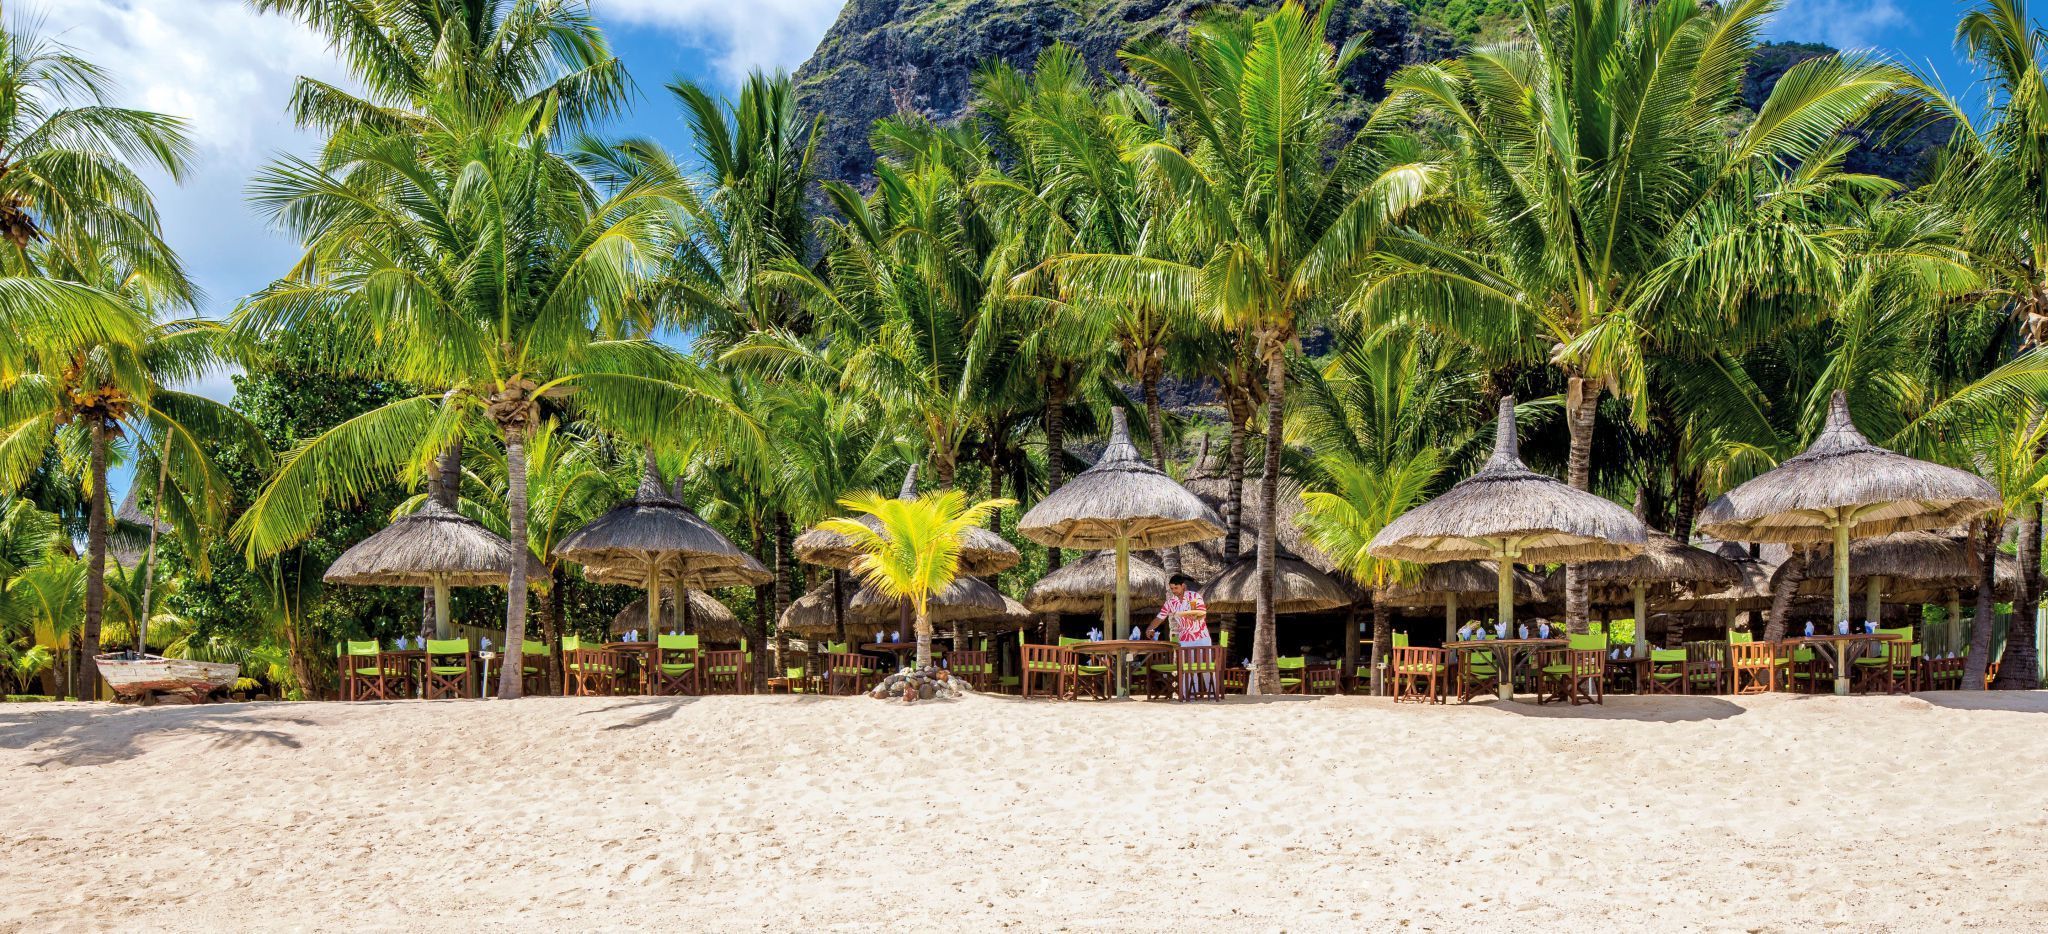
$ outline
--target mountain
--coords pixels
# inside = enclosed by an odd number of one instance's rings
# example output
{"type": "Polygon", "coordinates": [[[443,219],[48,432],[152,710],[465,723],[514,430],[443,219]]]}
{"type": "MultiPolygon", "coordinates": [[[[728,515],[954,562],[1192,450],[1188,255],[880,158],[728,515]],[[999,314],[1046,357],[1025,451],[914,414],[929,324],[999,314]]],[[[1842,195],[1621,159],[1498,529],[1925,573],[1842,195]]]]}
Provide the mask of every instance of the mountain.
{"type": "MultiPolygon", "coordinates": [[[[848,0],[836,22],[795,76],[800,102],[808,112],[821,115],[820,170],[825,177],[853,181],[866,179],[874,157],[867,138],[874,119],[911,109],[943,122],[960,118],[971,104],[973,72],[991,59],[1027,67],[1044,47],[1057,42],[1075,47],[1100,74],[1122,77],[1115,53],[1133,39],[1184,34],[1187,23],[1205,11],[1247,4],[1201,0],[848,0]]],[[[1335,0],[1328,33],[1335,43],[1364,34],[1360,54],[1347,71],[1346,82],[1367,101],[1379,98],[1385,79],[1403,64],[1446,57],[1460,45],[1457,34],[1397,0],[1335,0]]]]}

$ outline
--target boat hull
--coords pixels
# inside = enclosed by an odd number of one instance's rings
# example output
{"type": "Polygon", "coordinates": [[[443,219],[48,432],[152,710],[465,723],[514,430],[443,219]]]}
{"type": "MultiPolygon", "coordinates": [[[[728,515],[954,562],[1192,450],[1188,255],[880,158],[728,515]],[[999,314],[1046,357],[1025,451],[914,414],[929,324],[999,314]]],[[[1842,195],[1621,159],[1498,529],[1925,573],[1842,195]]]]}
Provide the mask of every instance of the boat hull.
{"type": "Polygon", "coordinates": [[[184,694],[200,699],[217,690],[233,684],[239,675],[239,665],[124,654],[99,655],[95,660],[101,676],[118,696],[143,697],[155,692],[184,694]]]}

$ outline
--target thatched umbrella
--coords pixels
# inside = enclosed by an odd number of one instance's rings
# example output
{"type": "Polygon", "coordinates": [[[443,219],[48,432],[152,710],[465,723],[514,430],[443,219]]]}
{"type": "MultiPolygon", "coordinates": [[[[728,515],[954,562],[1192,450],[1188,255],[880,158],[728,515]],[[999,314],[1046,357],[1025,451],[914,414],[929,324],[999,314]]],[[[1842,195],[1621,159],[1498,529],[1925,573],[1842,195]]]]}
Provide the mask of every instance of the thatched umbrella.
{"type": "Polygon", "coordinates": [[[513,552],[509,541],[429,498],[414,512],[399,518],[386,527],[348,549],[330,564],[322,578],[329,583],[374,586],[432,587],[434,593],[436,638],[450,638],[449,588],[456,587],[504,585],[508,580],[513,552]]]}
{"type": "Polygon", "coordinates": [[[1543,564],[1626,559],[1643,552],[1647,529],[1626,508],[1528,469],[1519,459],[1513,397],[1500,399],[1494,452],[1486,465],[1439,496],[1391,521],[1368,546],[1373,556],[1423,563],[1489,559],[1498,562],[1497,599],[1502,626],[1511,625],[1514,613],[1513,575],[1504,572],[1516,561],[1543,564]]]}
{"type": "MultiPolygon", "coordinates": [[[[979,578],[962,576],[954,579],[945,589],[930,595],[927,610],[929,619],[934,623],[976,620],[1003,616],[1010,609],[999,592],[979,578]]],[[[864,625],[886,624],[900,619],[900,600],[886,595],[872,586],[863,586],[848,602],[847,610],[849,622],[864,625]]]]}
{"type": "MultiPolygon", "coordinates": [[[[733,642],[739,640],[743,634],[736,616],[721,602],[701,590],[685,589],[687,598],[680,614],[684,622],[684,630],[715,642],[733,642]]],[[[610,631],[614,636],[633,631],[646,631],[653,635],[658,628],[649,625],[646,608],[647,604],[644,596],[622,609],[612,620],[610,631]]],[[[676,616],[672,598],[664,598],[662,603],[669,608],[666,615],[676,616]]]]}
{"type": "MultiPolygon", "coordinates": [[[[751,556],[742,554],[743,562],[733,565],[706,567],[691,567],[680,561],[672,561],[659,566],[652,576],[654,580],[693,590],[708,590],[726,587],[750,587],[773,580],[773,576],[763,564],[751,556]]],[[[645,566],[586,567],[584,577],[596,583],[644,586],[650,576],[645,566]]],[[[679,625],[683,632],[700,632],[695,614],[702,602],[694,597],[681,605],[679,625]]],[[[634,605],[644,619],[645,597],[634,605]]],[[[664,596],[662,604],[675,610],[674,599],[664,596]]],[[[725,615],[730,616],[730,610],[724,610],[725,615]]]]}
{"type": "MultiPolygon", "coordinates": [[[[1086,613],[1099,611],[1105,631],[1112,631],[1114,626],[1114,603],[1117,586],[1115,554],[1098,550],[1043,577],[1026,592],[1022,604],[1033,612],[1086,613]]],[[[1168,593],[1168,575],[1155,564],[1135,556],[1128,559],[1130,601],[1135,610],[1154,609],[1163,603],[1168,593]]]]}
{"type": "MultiPolygon", "coordinates": [[[[1970,543],[1964,538],[1927,531],[1914,531],[1853,541],[1850,548],[1851,588],[1865,593],[1865,620],[1878,620],[1886,597],[1901,603],[1933,602],[1942,599],[1948,592],[1974,590],[1979,580],[1978,559],[1970,543]]],[[[1826,569],[1832,565],[1832,547],[1822,547],[1802,556],[1791,557],[1776,573],[1802,575],[1795,592],[1804,595],[1826,595],[1826,569]]],[[[2018,583],[2017,558],[2001,554],[1994,569],[1994,587],[2000,596],[2016,591],[2018,583]]]]}
{"type": "MultiPolygon", "coordinates": [[[[989,576],[1013,567],[1021,561],[1021,552],[996,532],[980,527],[971,527],[963,536],[959,560],[960,574],[975,577],[989,576]]],[[[863,553],[849,536],[820,527],[814,527],[797,536],[793,543],[793,554],[803,562],[840,570],[851,570],[863,553]]],[[[899,499],[912,499],[916,497],[917,468],[913,465],[907,472],[899,493],[899,499]]],[[[855,519],[873,530],[881,531],[880,520],[870,514],[855,519]]]]}
{"type": "MultiPolygon", "coordinates": [[[[1431,607],[1441,604],[1445,610],[1445,641],[1452,641],[1458,628],[1461,601],[1475,602],[1497,595],[1500,581],[1498,562],[1450,561],[1425,566],[1415,584],[1388,586],[1375,595],[1375,599],[1390,607],[1431,607]]],[[[1513,568],[1513,600],[1519,604],[1542,603],[1547,597],[1543,578],[1525,569],[1513,568]]]]}
{"type": "Polygon", "coordinates": [[[1591,592],[1603,603],[1618,604],[1624,592],[1631,598],[1636,624],[1635,647],[1638,654],[1647,651],[1648,594],[1653,586],[1667,594],[1677,592],[1679,588],[1730,584],[1741,578],[1741,568],[1736,562],[1714,552],[1691,546],[1664,532],[1652,530],[1648,535],[1643,553],[1629,559],[1589,562],[1579,567],[1580,579],[1587,581],[1591,592]]]}
{"type": "Polygon", "coordinates": [[[1116,552],[1115,637],[1126,637],[1130,626],[1129,553],[1132,549],[1155,550],[1223,536],[1223,521],[1200,499],[1141,457],[1130,441],[1124,411],[1112,409],[1112,432],[1107,446],[1097,462],[1036,504],[1019,522],[1020,534],[1047,546],[1116,552]]]}
{"type": "MultiPolygon", "coordinates": [[[[1313,613],[1345,606],[1355,602],[1357,596],[1352,587],[1336,577],[1320,570],[1283,548],[1275,557],[1277,573],[1274,601],[1274,613],[1313,613]]],[[[1259,585],[1255,552],[1241,555],[1203,588],[1204,601],[1211,610],[1222,612],[1253,612],[1259,585]]]]}
{"type": "MultiPolygon", "coordinates": [[[[1835,620],[1849,619],[1851,540],[1910,531],[1956,527],[1999,505],[1999,492],[1986,479],[1965,471],[1910,458],[1871,444],[1853,424],[1844,391],[1834,392],[1825,427],[1807,450],[1718,498],[1699,517],[1702,531],[1722,539],[1792,543],[1832,541],[1835,620]]],[[[1838,692],[1846,691],[1846,683],[1837,683],[1838,692]]]]}
{"type": "Polygon", "coordinates": [[[790,604],[778,620],[778,628],[810,638],[821,636],[838,638],[841,616],[835,602],[834,585],[830,580],[813,587],[790,604]]]}
{"type": "Polygon", "coordinates": [[[752,560],[720,532],[674,499],[663,485],[651,450],[635,497],[566,536],[555,548],[555,555],[596,570],[600,577],[617,582],[638,582],[646,588],[650,604],[658,606],[662,580],[705,569],[741,566],[752,560]]]}

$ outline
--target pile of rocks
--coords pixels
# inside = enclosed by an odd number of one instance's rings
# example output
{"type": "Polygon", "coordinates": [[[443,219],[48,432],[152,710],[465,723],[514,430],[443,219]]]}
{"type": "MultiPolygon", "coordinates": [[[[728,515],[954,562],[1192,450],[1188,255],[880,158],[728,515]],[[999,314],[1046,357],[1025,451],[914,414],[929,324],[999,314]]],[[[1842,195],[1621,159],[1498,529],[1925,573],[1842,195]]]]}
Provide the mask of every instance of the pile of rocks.
{"type": "Polygon", "coordinates": [[[899,699],[908,704],[919,700],[954,699],[961,697],[968,687],[963,681],[953,678],[946,669],[936,667],[918,668],[907,667],[896,673],[886,676],[868,695],[874,698],[888,700],[899,699]]]}

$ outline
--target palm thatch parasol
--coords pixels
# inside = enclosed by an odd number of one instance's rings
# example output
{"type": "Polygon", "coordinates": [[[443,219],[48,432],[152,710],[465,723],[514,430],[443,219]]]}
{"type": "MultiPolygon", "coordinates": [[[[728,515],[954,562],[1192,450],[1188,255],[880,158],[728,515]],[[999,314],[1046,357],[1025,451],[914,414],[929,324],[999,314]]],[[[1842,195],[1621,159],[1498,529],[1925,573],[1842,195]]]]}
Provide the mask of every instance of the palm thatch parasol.
{"type": "MultiPolygon", "coordinates": [[[[1445,610],[1445,640],[1453,639],[1459,626],[1460,604],[1467,601],[1477,602],[1498,594],[1500,580],[1498,562],[1450,561],[1425,566],[1415,583],[1384,588],[1375,595],[1375,599],[1390,607],[1431,607],[1441,604],[1445,610]]],[[[1544,602],[1547,594],[1544,578],[1532,572],[1518,567],[1513,570],[1513,599],[1518,604],[1524,605],[1544,602]]]]}
{"type": "MultiPolygon", "coordinates": [[[[1934,602],[1950,591],[1974,591],[1979,579],[1978,559],[1971,544],[1965,538],[1926,531],[1914,531],[1852,541],[1850,549],[1851,589],[1865,593],[1865,619],[1878,620],[1885,597],[1900,603],[1934,602]]],[[[1826,595],[1826,571],[1832,564],[1832,547],[1824,547],[1790,558],[1776,573],[1803,575],[1795,592],[1805,595],[1826,595]]],[[[2001,596],[2017,591],[2019,575],[2016,556],[2000,554],[1994,569],[1995,591],[2001,596]]]]}
{"type": "MultiPolygon", "coordinates": [[[[1003,616],[1010,609],[999,592],[978,578],[962,576],[956,578],[943,590],[931,595],[928,605],[928,616],[933,623],[975,620],[1003,616]]],[[[887,596],[873,587],[863,586],[850,600],[847,607],[849,623],[868,625],[893,622],[900,618],[900,600],[887,596]]]]}
{"type": "MultiPolygon", "coordinates": [[[[696,634],[708,640],[721,643],[738,641],[743,634],[737,618],[727,606],[701,590],[686,589],[687,599],[681,613],[683,631],[696,634]]],[[[645,597],[622,609],[613,619],[609,632],[615,635],[636,631],[654,632],[648,622],[645,597]]],[[[673,598],[663,597],[664,615],[674,619],[673,598]]]]}
{"type": "Polygon", "coordinates": [[[839,635],[840,616],[835,605],[834,585],[830,580],[811,588],[787,607],[777,622],[780,629],[810,638],[820,636],[835,638],[839,635]]]}
{"type": "Polygon", "coordinates": [[[557,557],[578,563],[615,582],[635,581],[645,586],[649,601],[658,606],[662,580],[708,569],[745,566],[751,559],[720,532],[674,499],[663,485],[651,450],[647,457],[643,477],[634,498],[567,535],[555,548],[557,557]]]}
{"type": "MultiPolygon", "coordinates": [[[[998,534],[986,528],[971,527],[963,537],[959,560],[960,574],[977,577],[992,575],[1013,567],[1021,561],[1021,552],[998,534]]],[[[793,542],[793,552],[798,559],[810,564],[851,571],[862,553],[848,536],[822,528],[812,528],[799,535],[793,542]]],[[[914,464],[907,472],[899,493],[899,499],[913,499],[916,495],[917,468],[914,464]]],[[[880,520],[871,515],[858,517],[856,521],[880,532],[880,520]]]]}
{"type": "Polygon", "coordinates": [[[507,540],[432,499],[426,499],[419,508],[346,550],[329,566],[322,578],[327,582],[347,585],[430,587],[434,590],[436,638],[450,638],[449,588],[456,587],[504,585],[509,577],[514,547],[507,540]]]}
{"type": "Polygon", "coordinates": [[[1635,647],[1638,653],[1647,651],[1648,596],[1653,586],[1663,595],[1676,594],[1681,588],[1735,583],[1741,576],[1741,568],[1736,562],[1715,552],[1691,546],[1664,532],[1650,530],[1643,553],[1629,559],[1589,562],[1579,567],[1579,577],[1589,583],[1589,591],[1600,603],[1619,605],[1625,597],[1631,601],[1635,620],[1645,625],[1636,625],[1635,647]]]}
{"type": "MultiPolygon", "coordinates": [[[[1433,500],[1403,514],[1383,528],[1368,547],[1373,556],[1423,563],[1492,559],[1502,571],[1515,561],[1544,564],[1626,559],[1643,552],[1647,531],[1631,512],[1614,503],[1528,469],[1519,459],[1513,397],[1500,399],[1494,452],[1486,465],[1433,500]]],[[[1497,574],[1498,617],[1504,626],[1512,623],[1514,610],[1513,575],[1497,574]]]]}
{"type": "MultiPolygon", "coordinates": [[[[1844,392],[1837,390],[1831,400],[1826,425],[1810,447],[1769,472],[1749,480],[1710,504],[1699,519],[1705,533],[1724,539],[1773,542],[1832,542],[1835,619],[1848,620],[1852,539],[1958,526],[1999,505],[2000,495],[1990,482],[1972,473],[1911,458],[1871,444],[1853,424],[1844,392]]],[[[1838,693],[1847,691],[1847,683],[1838,679],[1838,693]]]]}
{"type": "MultiPolygon", "coordinates": [[[[1047,575],[1031,587],[1024,596],[1023,605],[1033,611],[1063,613],[1100,613],[1104,630],[1113,631],[1117,580],[1115,554],[1098,550],[1047,575]]],[[[1135,612],[1154,610],[1167,598],[1169,577],[1161,568],[1139,557],[1128,558],[1129,598],[1135,612]]]]}
{"type": "MultiPolygon", "coordinates": [[[[666,562],[656,569],[653,578],[665,593],[661,604],[674,610],[674,600],[667,595],[670,587],[677,586],[695,590],[707,590],[728,587],[750,587],[772,581],[773,575],[761,562],[749,555],[742,554],[743,562],[735,565],[707,567],[690,567],[680,561],[666,562]]],[[[584,577],[596,583],[646,587],[649,576],[646,567],[629,565],[610,567],[586,567],[584,577]]],[[[697,632],[694,615],[701,602],[693,597],[682,605],[678,624],[683,632],[697,632]]],[[[645,597],[636,605],[644,618],[645,597]]]]}
{"type": "Polygon", "coordinates": [[[1112,409],[1112,429],[1108,444],[1097,462],[1036,504],[1019,522],[1019,533],[1046,546],[1115,551],[1116,575],[1114,635],[1122,639],[1130,627],[1129,552],[1134,548],[1150,551],[1223,536],[1223,522],[1207,504],[1142,458],[1130,441],[1124,410],[1112,409]]]}
{"type": "MultiPolygon", "coordinates": [[[[1322,571],[1283,548],[1276,556],[1274,562],[1277,572],[1274,602],[1274,613],[1312,613],[1349,605],[1356,600],[1357,594],[1353,588],[1340,579],[1322,571]]],[[[1255,552],[1240,556],[1204,587],[1203,598],[1209,609],[1221,612],[1254,612],[1259,584],[1255,552]]]]}

